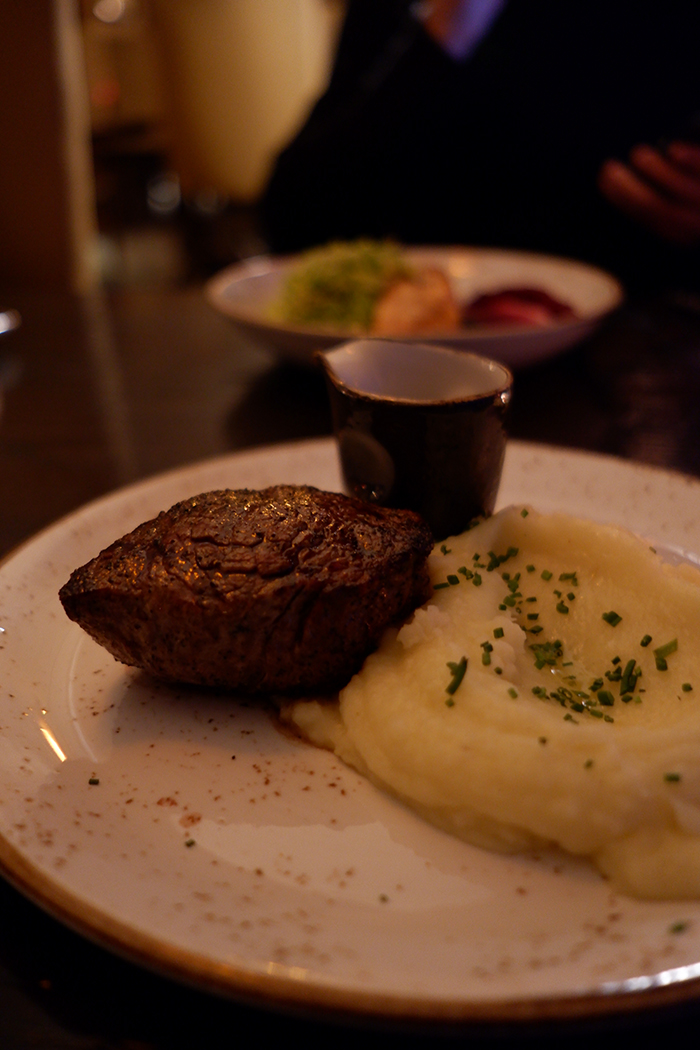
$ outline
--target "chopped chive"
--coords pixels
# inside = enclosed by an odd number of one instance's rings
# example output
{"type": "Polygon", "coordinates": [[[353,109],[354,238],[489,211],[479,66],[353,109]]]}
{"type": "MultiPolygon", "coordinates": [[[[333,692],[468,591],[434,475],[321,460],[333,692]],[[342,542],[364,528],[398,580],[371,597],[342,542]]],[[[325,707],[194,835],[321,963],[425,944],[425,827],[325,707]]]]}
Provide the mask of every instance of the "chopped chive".
{"type": "Polygon", "coordinates": [[[460,685],[464,677],[467,667],[467,659],[464,655],[458,663],[448,661],[447,665],[452,675],[452,679],[446,688],[448,694],[453,695],[460,685]]]}
{"type": "Polygon", "coordinates": [[[664,774],[664,780],[669,783],[674,782],[672,783],[681,782],[681,775],[676,772],[668,772],[664,774]]]}
{"type": "Polygon", "coordinates": [[[493,630],[493,634],[494,638],[498,639],[504,637],[504,630],[502,627],[498,627],[493,630]]]}
{"type": "Polygon", "coordinates": [[[433,589],[442,589],[450,587],[448,582],[446,582],[435,583],[433,589]]]}
{"type": "Polygon", "coordinates": [[[674,923],[669,927],[668,932],[671,934],[677,934],[685,932],[689,928],[689,923],[685,921],[679,921],[674,923]]]}
{"type": "Polygon", "coordinates": [[[529,511],[525,508],[523,508],[520,513],[523,518],[527,517],[529,513],[529,511]]]}
{"type": "Polygon", "coordinates": [[[447,555],[447,554],[451,553],[451,550],[447,548],[446,544],[442,544],[440,548],[441,551],[443,555],[447,555]]]}
{"type": "Polygon", "coordinates": [[[587,709],[589,714],[594,717],[599,719],[603,719],[603,712],[598,709],[588,707],[587,709]]]}
{"type": "Polygon", "coordinates": [[[534,634],[538,634],[542,632],[543,629],[541,625],[536,625],[529,629],[530,633],[534,634]]]}
{"type": "Polygon", "coordinates": [[[491,665],[491,655],[489,651],[485,650],[482,653],[482,665],[487,666],[491,665]]]}
{"type": "Polygon", "coordinates": [[[482,583],[482,578],[480,574],[476,573],[475,572],[473,580],[473,584],[476,586],[480,586],[482,583]]]}
{"type": "Polygon", "coordinates": [[[688,692],[692,691],[693,688],[691,683],[687,682],[683,683],[681,687],[683,692],[688,692]]]}
{"type": "Polygon", "coordinates": [[[514,699],[518,697],[518,694],[515,688],[512,687],[508,689],[508,695],[512,698],[514,699]]]}
{"type": "Polygon", "coordinates": [[[100,782],[99,778],[95,776],[91,776],[88,781],[88,784],[92,786],[96,786],[100,784],[100,782]]]}
{"type": "Polygon", "coordinates": [[[614,718],[611,716],[606,714],[602,717],[605,722],[612,723],[614,722],[614,718]]]}
{"type": "Polygon", "coordinates": [[[622,617],[614,611],[610,611],[602,614],[602,619],[609,624],[614,627],[618,625],[621,621],[622,617]]]}
{"type": "Polygon", "coordinates": [[[536,621],[539,617],[539,613],[530,613],[528,614],[527,615],[527,619],[532,621],[536,621]]]}
{"type": "Polygon", "coordinates": [[[627,663],[622,674],[620,689],[621,694],[630,692],[634,687],[633,679],[635,679],[634,670],[636,663],[635,659],[630,659],[627,663]]]}
{"type": "Polygon", "coordinates": [[[606,706],[614,706],[614,698],[612,693],[607,690],[602,689],[597,692],[597,697],[601,705],[606,706]]]}
{"type": "Polygon", "coordinates": [[[501,667],[495,667],[493,672],[499,675],[502,675],[503,671],[501,667]]]}
{"type": "Polygon", "coordinates": [[[643,647],[647,647],[652,640],[652,636],[646,633],[641,640],[639,644],[643,647]]]}
{"type": "Polygon", "coordinates": [[[546,581],[548,581],[552,579],[553,574],[551,571],[547,570],[543,570],[541,574],[541,578],[546,581]]]}
{"type": "Polygon", "coordinates": [[[458,585],[460,581],[458,576],[454,574],[449,574],[447,577],[447,583],[453,586],[458,585]]]}
{"type": "Polygon", "coordinates": [[[448,697],[445,701],[445,705],[449,707],[451,707],[455,706],[455,702],[453,698],[452,697],[448,697]]]}
{"type": "Polygon", "coordinates": [[[588,759],[584,764],[584,769],[588,769],[592,768],[594,764],[594,760],[592,759],[588,759]]]}
{"type": "Polygon", "coordinates": [[[655,659],[656,669],[660,671],[666,671],[668,668],[668,664],[665,658],[660,656],[656,656],[655,659]]]}
{"type": "Polygon", "coordinates": [[[545,663],[551,666],[555,666],[556,662],[563,654],[563,644],[560,639],[552,642],[542,642],[532,643],[530,647],[535,657],[536,661],[542,661],[542,667],[545,663]]]}
{"type": "Polygon", "coordinates": [[[557,611],[563,614],[568,614],[569,610],[568,605],[567,607],[563,601],[559,601],[556,606],[557,611]]]}
{"type": "Polygon", "coordinates": [[[526,571],[529,573],[536,571],[536,567],[532,564],[528,564],[526,567],[526,571]]]}
{"type": "Polygon", "coordinates": [[[677,651],[678,647],[677,639],[674,639],[653,650],[655,657],[665,658],[677,651]]]}

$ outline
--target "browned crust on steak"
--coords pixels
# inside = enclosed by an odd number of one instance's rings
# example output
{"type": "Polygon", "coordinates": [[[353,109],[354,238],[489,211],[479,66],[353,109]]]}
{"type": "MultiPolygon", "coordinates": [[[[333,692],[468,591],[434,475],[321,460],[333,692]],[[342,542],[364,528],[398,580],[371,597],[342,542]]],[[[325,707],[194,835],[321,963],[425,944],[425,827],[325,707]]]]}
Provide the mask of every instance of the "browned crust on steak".
{"type": "Polygon", "coordinates": [[[137,528],[73,573],[59,594],[66,613],[119,660],[163,679],[250,693],[330,692],[345,684],[375,646],[388,624],[405,617],[431,593],[426,560],[433,544],[429,528],[415,513],[378,507],[342,495],[299,486],[276,486],[263,490],[225,490],[205,493],[183,501],[137,528]]]}

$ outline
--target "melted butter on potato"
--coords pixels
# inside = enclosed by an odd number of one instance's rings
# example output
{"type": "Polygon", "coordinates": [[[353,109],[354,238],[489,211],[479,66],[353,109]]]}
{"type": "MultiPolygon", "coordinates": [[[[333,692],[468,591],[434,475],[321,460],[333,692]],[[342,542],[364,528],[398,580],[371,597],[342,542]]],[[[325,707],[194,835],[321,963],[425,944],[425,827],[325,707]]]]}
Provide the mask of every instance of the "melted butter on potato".
{"type": "Polygon", "coordinates": [[[390,630],[335,703],[301,702],[290,704],[285,715],[314,743],[328,748],[434,823],[472,843],[494,849],[516,851],[553,843],[574,854],[589,856],[618,889],[633,896],[662,899],[700,898],[700,573],[689,565],[667,565],[649,546],[626,531],[558,515],[542,515],[528,508],[511,507],[434,549],[430,562],[435,596],[399,630],[390,630]]]}

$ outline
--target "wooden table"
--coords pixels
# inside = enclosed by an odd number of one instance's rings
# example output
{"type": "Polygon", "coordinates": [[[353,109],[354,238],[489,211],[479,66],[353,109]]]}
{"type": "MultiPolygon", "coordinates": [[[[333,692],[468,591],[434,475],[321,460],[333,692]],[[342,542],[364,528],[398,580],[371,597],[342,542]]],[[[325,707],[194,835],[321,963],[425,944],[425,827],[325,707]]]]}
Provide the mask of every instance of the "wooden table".
{"type": "MultiPolygon", "coordinates": [[[[17,294],[10,303],[23,313],[23,328],[0,343],[0,379],[5,391],[0,424],[0,553],[5,553],[53,520],[100,494],[141,477],[232,450],[331,432],[322,377],[313,371],[278,363],[267,350],[245,341],[205,303],[199,286],[182,289],[126,290],[85,300],[60,295],[17,294]]],[[[0,1045],[5,1050],[162,1050],[227,1045],[240,1038],[289,1044],[295,1037],[309,1043],[427,1045],[427,1035],[339,1029],[318,1019],[280,1017],[178,985],[98,948],[52,919],[0,879],[0,1045]]],[[[510,431],[514,437],[608,453],[700,476],[700,320],[696,302],[667,300],[628,306],[587,344],[517,376],[510,431]]],[[[499,1043],[533,1046],[564,1038],[575,1048],[594,1038],[611,1047],[621,1033],[677,1040],[700,1036],[700,1008],[690,1007],[561,1028],[506,1030],[496,1033],[499,1043]]],[[[469,1046],[491,1045],[493,1030],[461,1033],[469,1046]]]]}

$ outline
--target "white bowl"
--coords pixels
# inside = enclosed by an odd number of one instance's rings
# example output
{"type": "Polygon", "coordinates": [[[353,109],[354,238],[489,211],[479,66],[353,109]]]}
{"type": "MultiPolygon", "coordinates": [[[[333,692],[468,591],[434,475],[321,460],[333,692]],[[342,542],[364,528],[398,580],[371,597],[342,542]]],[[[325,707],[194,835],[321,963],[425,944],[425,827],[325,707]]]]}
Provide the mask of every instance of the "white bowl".
{"type": "MultiPolygon", "coordinates": [[[[570,305],[576,315],[545,327],[499,324],[471,325],[449,335],[416,335],[416,340],[469,350],[498,360],[511,367],[519,368],[555,355],[583,340],[623,301],[623,291],[618,281],[606,272],[578,261],[517,251],[460,247],[406,248],[406,257],[418,266],[437,266],[447,274],[457,300],[466,303],[481,294],[519,287],[535,287],[570,305]]],[[[357,337],[359,333],[316,326],[286,325],[271,320],[271,309],[291,268],[298,263],[298,257],[259,256],[227,268],[208,282],[205,292],[209,302],[247,334],[266,344],[282,357],[306,364],[313,363],[313,353],[357,337]]]]}

